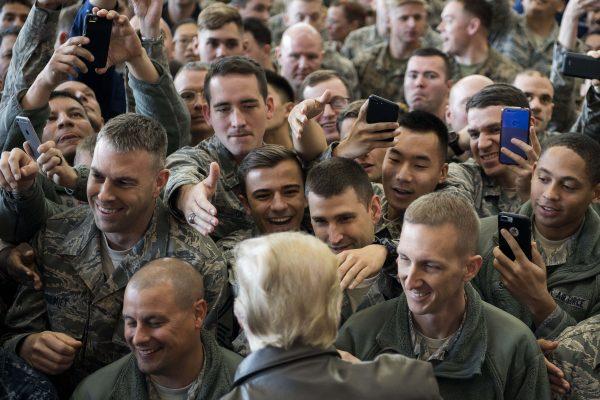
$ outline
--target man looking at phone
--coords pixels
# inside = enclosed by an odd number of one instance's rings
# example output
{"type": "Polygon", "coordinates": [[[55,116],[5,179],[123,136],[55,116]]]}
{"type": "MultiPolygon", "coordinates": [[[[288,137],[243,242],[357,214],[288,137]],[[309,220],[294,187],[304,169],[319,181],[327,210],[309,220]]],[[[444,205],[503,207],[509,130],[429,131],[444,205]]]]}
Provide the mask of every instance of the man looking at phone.
{"type": "Polygon", "coordinates": [[[533,335],[524,324],[508,314],[484,302],[469,282],[477,275],[483,259],[476,251],[479,221],[473,209],[463,197],[452,193],[438,192],[420,197],[409,206],[404,216],[404,224],[398,245],[397,274],[404,291],[398,297],[355,314],[341,327],[335,347],[349,352],[362,360],[372,360],[379,354],[391,352],[431,362],[444,399],[550,399],[550,394],[544,360],[533,335]]]}
{"type": "Polygon", "coordinates": [[[591,206],[593,201],[600,199],[600,145],[589,137],[579,134],[565,134],[550,138],[534,169],[530,200],[518,211],[531,219],[534,242],[531,246],[532,260],[528,260],[508,232],[500,232],[510,246],[517,259],[511,260],[496,247],[498,239],[497,217],[482,219],[480,245],[481,253],[486,261],[474,283],[480,290],[485,300],[518,317],[533,328],[537,337],[555,339],[565,328],[600,312],[599,291],[597,280],[600,275],[600,219],[591,206]]]}
{"type": "Polygon", "coordinates": [[[500,146],[502,110],[506,107],[517,107],[527,109],[529,104],[524,93],[510,85],[504,84],[494,84],[486,87],[472,97],[466,104],[468,123],[467,129],[470,137],[470,148],[473,160],[459,164],[451,163],[448,175],[448,184],[456,188],[470,200],[480,217],[496,215],[501,211],[514,212],[528,199],[533,165],[538,157],[540,146],[533,125],[529,131],[529,144],[516,139],[513,144],[526,153],[527,160],[507,149],[500,146]],[[500,162],[500,152],[515,161],[516,165],[505,165],[500,162]]]}
{"type": "MultiPolygon", "coordinates": [[[[126,354],[127,350],[122,334],[120,313],[124,288],[132,274],[153,258],[169,256],[182,258],[200,270],[205,280],[207,302],[211,311],[226,279],[226,267],[221,253],[211,239],[203,237],[188,227],[180,225],[158,199],[170,172],[164,168],[166,149],[166,132],[155,120],[135,114],[124,114],[110,120],[99,133],[87,186],[88,207],[80,207],[49,217],[32,242],[44,287],[41,292],[22,285],[18,291],[16,301],[6,317],[7,330],[3,332],[4,347],[16,353],[37,369],[47,374],[60,375],[61,387],[68,394],[83,377],[126,354]]],[[[35,162],[25,155],[18,167],[35,168],[35,162]]]]}

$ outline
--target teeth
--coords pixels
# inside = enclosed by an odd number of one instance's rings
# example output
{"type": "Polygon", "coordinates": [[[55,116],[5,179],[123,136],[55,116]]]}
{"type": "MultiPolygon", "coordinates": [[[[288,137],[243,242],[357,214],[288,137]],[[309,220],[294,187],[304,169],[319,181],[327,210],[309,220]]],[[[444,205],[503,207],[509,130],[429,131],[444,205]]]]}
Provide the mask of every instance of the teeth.
{"type": "Polygon", "coordinates": [[[549,207],[543,206],[539,206],[543,209],[547,211],[557,211],[557,209],[549,207]]]}
{"type": "Polygon", "coordinates": [[[491,153],[493,154],[482,155],[481,158],[485,160],[493,159],[498,157],[498,153],[491,153]]]}
{"type": "Polygon", "coordinates": [[[412,290],[411,291],[411,295],[414,297],[424,297],[428,295],[430,293],[428,292],[420,292],[412,290]]]}
{"type": "Polygon", "coordinates": [[[269,219],[270,222],[275,223],[285,223],[291,220],[291,217],[286,217],[282,218],[273,218],[269,219]]]}
{"type": "Polygon", "coordinates": [[[119,211],[117,210],[119,209],[110,209],[99,206],[98,205],[98,209],[103,213],[108,214],[113,214],[119,211]]]}

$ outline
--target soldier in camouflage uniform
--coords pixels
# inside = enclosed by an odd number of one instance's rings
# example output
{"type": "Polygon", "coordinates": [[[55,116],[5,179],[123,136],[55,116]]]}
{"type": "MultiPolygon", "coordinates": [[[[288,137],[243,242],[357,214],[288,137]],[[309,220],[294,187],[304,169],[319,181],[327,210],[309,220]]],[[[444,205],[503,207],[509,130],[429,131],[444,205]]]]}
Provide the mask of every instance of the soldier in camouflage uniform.
{"type": "Polygon", "coordinates": [[[565,329],[556,339],[559,343],[558,347],[551,355],[552,362],[564,373],[564,377],[570,384],[570,391],[560,399],[584,400],[600,398],[600,315],[596,315],[579,323],[575,326],[565,329]]]}
{"type": "Polygon", "coordinates": [[[483,256],[483,265],[473,283],[479,289],[483,299],[520,319],[533,329],[537,337],[554,340],[568,327],[600,313],[598,278],[600,277],[600,218],[593,209],[592,202],[597,196],[597,189],[600,181],[598,156],[600,145],[585,135],[577,134],[564,134],[550,139],[538,162],[531,186],[531,201],[526,203],[518,212],[532,220],[532,236],[536,243],[529,262],[514,239],[508,235],[512,242],[511,248],[516,256],[516,261],[512,261],[498,249],[498,225],[496,217],[482,219],[478,253],[483,256]],[[575,184],[577,189],[572,191],[575,184]]]}
{"type": "Polygon", "coordinates": [[[391,26],[389,42],[384,42],[355,57],[353,61],[358,75],[360,91],[363,97],[373,94],[398,102],[404,102],[404,95],[403,84],[408,60],[414,50],[421,47],[435,47],[440,45],[439,36],[427,26],[426,17],[427,13],[424,1],[412,0],[390,0],[388,6],[389,16],[394,22],[391,26]],[[402,21],[402,18],[415,19],[414,27],[407,27],[407,23],[402,21]],[[407,31],[413,32],[410,36],[407,31]]]}
{"type": "Polygon", "coordinates": [[[540,149],[539,144],[532,128],[530,134],[530,141],[531,145],[523,144],[527,149],[527,160],[522,160],[520,165],[510,166],[501,164],[499,160],[500,148],[499,142],[501,119],[501,108],[506,107],[514,107],[529,108],[529,103],[524,93],[510,85],[502,84],[494,84],[486,87],[472,97],[467,103],[468,130],[470,137],[470,144],[473,160],[460,164],[450,164],[447,183],[465,196],[473,205],[480,217],[495,215],[500,211],[515,212],[529,196],[530,177],[532,165],[537,159],[540,149]]]}
{"type": "Polygon", "coordinates": [[[325,22],[326,10],[323,5],[322,0],[291,0],[286,2],[284,11],[271,17],[268,22],[268,26],[271,31],[272,37],[272,46],[279,45],[284,32],[289,27],[299,22],[304,22],[313,26],[320,34],[324,41],[328,40],[328,33],[325,27],[325,22]]]}
{"type": "Polygon", "coordinates": [[[210,309],[214,309],[226,278],[226,266],[222,255],[212,240],[201,236],[190,227],[180,225],[158,199],[169,173],[163,166],[166,152],[166,132],[155,120],[133,114],[124,114],[110,120],[99,134],[87,189],[90,207],[80,207],[51,217],[32,242],[44,287],[42,292],[24,286],[19,289],[15,303],[7,315],[4,347],[18,353],[31,364],[47,374],[60,374],[61,388],[67,392],[86,375],[126,354],[128,350],[123,339],[123,322],[121,315],[123,291],[130,277],[140,268],[154,258],[169,256],[184,259],[200,271],[205,278],[206,298],[210,309]],[[63,350],[56,354],[57,347],[63,350]]]}
{"type": "Polygon", "coordinates": [[[59,398],[57,393],[51,382],[43,375],[36,371],[23,360],[14,354],[3,349],[0,349],[0,398],[7,400],[22,400],[26,399],[47,400],[58,400],[59,398]]]}

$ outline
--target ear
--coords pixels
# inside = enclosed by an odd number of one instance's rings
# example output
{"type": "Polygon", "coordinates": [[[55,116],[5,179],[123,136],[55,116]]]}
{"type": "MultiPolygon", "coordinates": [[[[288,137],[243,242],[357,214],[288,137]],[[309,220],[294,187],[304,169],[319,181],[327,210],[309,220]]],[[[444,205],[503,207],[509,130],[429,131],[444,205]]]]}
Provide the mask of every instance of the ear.
{"type": "Polygon", "coordinates": [[[448,174],[449,167],[448,163],[444,163],[444,164],[440,172],[440,175],[438,180],[438,184],[440,184],[446,181],[448,174]]]}
{"type": "Polygon", "coordinates": [[[249,44],[248,40],[246,40],[242,39],[242,51],[245,53],[247,50],[249,46],[249,44]]]}
{"type": "Polygon", "coordinates": [[[211,116],[210,105],[205,103],[204,103],[200,106],[202,106],[202,111],[204,118],[212,128],[211,116]]]}
{"type": "Polygon", "coordinates": [[[283,107],[285,110],[285,117],[287,121],[287,117],[288,118],[291,111],[295,105],[293,102],[288,102],[284,104],[283,107]]]}
{"type": "Polygon", "coordinates": [[[268,95],[266,99],[265,105],[266,109],[267,119],[270,120],[273,116],[274,111],[275,107],[274,104],[274,100],[272,96],[270,95],[268,95]]]}
{"type": "Polygon", "coordinates": [[[262,52],[267,55],[270,56],[272,47],[270,44],[266,44],[262,46],[262,52]]]}
{"type": "Polygon", "coordinates": [[[194,307],[195,327],[199,330],[202,326],[207,314],[207,307],[208,309],[207,302],[203,299],[199,299],[194,302],[194,307]]]}
{"type": "Polygon", "coordinates": [[[449,105],[450,104],[446,104],[445,110],[445,114],[446,122],[449,123],[450,123],[452,116],[451,109],[449,105]]]}
{"type": "Polygon", "coordinates": [[[600,183],[599,183],[597,184],[596,184],[593,190],[593,197],[592,202],[595,203],[599,203],[600,201],[600,183]]]}
{"type": "Polygon", "coordinates": [[[156,179],[156,184],[155,189],[153,193],[153,197],[156,198],[159,196],[163,188],[166,184],[168,180],[170,173],[171,172],[167,169],[163,169],[158,172],[156,179]]]}
{"type": "Polygon", "coordinates": [[[463,282],[468,282],[472,280],[476,276],[480,269],[482,265],[482,257],[479,255],[473,255],[468,258],[466,262],[465,269],[465,274],[463,278],[463,282]]]}
{"type": "Polygon", "coordinates": [[[481,22],[479,18],[471,18],[467,26],[467,33],[471,36],[475,35],[481,27],[481,22]]]}
{"type": "Polygon", "coordinates": [[[238,194],[237,196],[240,201],[242,204],[246,213],[246,215],[251,216],[251,209],[247,200],[246,196],[243,194],[238,194]]]}
{"type": "Polygon", "coordinates": [[[382,209],[381,202],[380,198],[376,195],[373,195],[369,207],[369,211],[373,224],[376,225],[379,221],[381,217],[382,213],[382,209]]]}
{"type": "Polygon", "coordinates": [[[198,35],[195,35],[192,40],[192,44],[193,50],[194,55],[195,55],[199,57],[199,40],[198,35]]]}

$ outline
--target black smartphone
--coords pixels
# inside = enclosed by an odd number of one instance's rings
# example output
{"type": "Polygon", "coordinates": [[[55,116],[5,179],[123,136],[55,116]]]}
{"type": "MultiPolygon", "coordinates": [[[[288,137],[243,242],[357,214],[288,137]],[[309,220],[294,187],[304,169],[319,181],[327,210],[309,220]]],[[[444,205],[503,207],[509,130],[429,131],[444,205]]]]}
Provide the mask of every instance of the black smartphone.
{"type": "Polygon", "coordinates": [[[28,117],[17,116],[16,121],[22,133],[32,150],[35,159],[39,158],[40,155],[37,149],[41,145],[40,140],[28,117]]]}
{"type": "Polygon", "coordinates": [[[600,79],[600,59],[589,56],[584,54],[568,52],[565,59],[561,72],[565,75],[587,79],[600,79]]]}
{"type": "MultiPolygon", "coordinates": [[[[501,121],[500,146],[508,149],[526,159],[527,159],[526,153],[517,146],[511,143],[511,138],[517,138],[529,145],[530,116],[530,110],[516,107],[507,107],[502,109],[501,121]]],[[[500,153],[499,158],[500,163],[507,165],[516,165],[516,162],[502,153],[500,153]]]]}
{"type": "Polygon", "coordinates": [[[108,20],[92,14],[87,14],[85,18],[84,31],[84,36],[88,37],[91,41],[83,47],[91,52],[94,57],[94,61],[90,63],[86,59],[85,61],[88,67],[92,69],[105,67],[107,60],[112,28],[112,20],[108,20]]]}
{"type": "MultiPolygon", "coordinates": [[[[400,109],[397,103],[373,94],[368,97],[368,103],[366,117],[366,123],[391,122],[398,122],[400,109]]],[[[385,141],[393,141],[393,138],[389,139],[385,139],[385,141]]],[[[384,133],[389,131],[380,131],[384,133]]]]}
{"type": "Polygon", "coordinates": [[[528,259],[531,260],[531,221],[528,217],[518,214],[500,212],[498,216],[498,224],[499,246],[500,250],[508,257],[512,260],[515,260],[515,256],[507,242],[502,235],[500,231],[505,229],[513,236],[528,259]]]}

